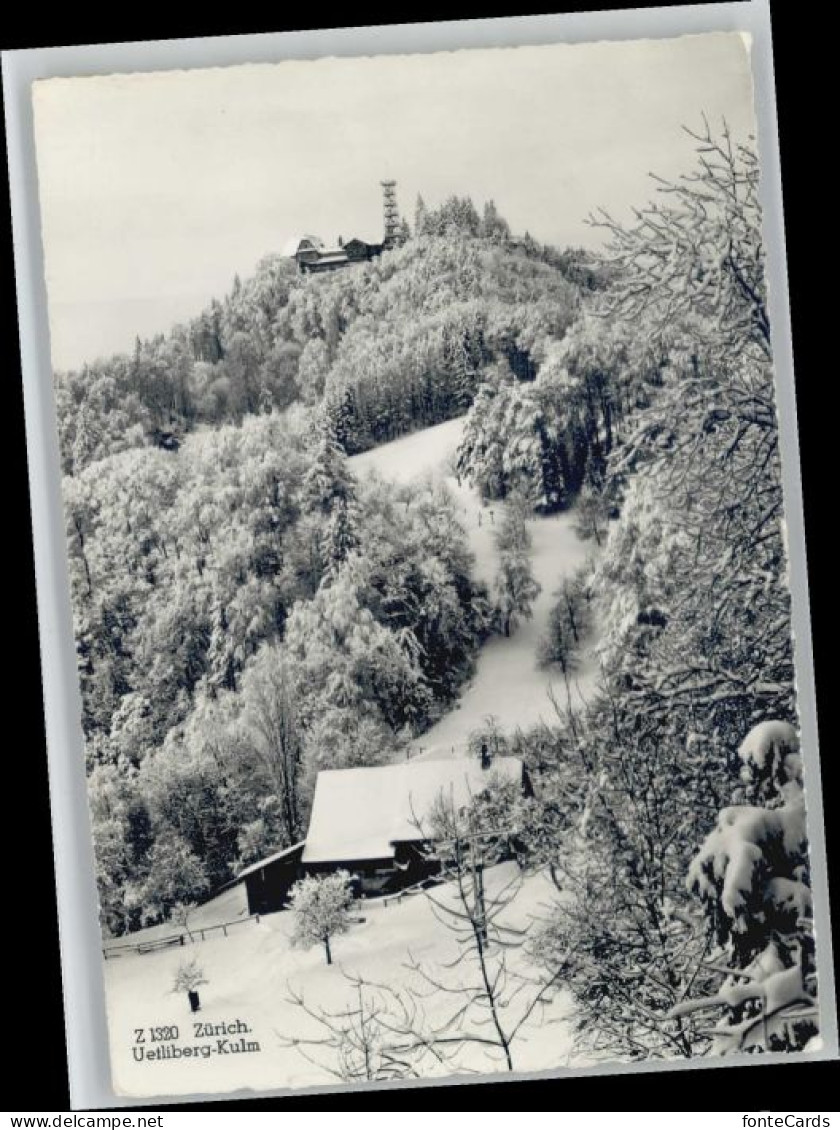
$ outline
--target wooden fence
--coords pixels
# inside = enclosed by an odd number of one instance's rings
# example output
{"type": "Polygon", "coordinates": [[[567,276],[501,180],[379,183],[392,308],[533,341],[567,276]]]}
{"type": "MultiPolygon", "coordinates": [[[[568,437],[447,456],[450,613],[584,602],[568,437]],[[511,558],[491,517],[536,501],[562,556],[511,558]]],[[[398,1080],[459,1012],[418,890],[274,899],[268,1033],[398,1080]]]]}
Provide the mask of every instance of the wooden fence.
{"type": "MultiPolygon", "coordinates": [[[[256,914],[222,923],[201,927],[184,928],[180,932],[132,942],[117,942],[103,946],[103,956],[106,960],[118,958],[129,953],[146,954],[170,948],[183,947],[189,942],[204,941],[207,935],[220,931],[226,937],[230,928],[252,922],[259,925],[261,914],[256,914]]],[[[427,888],[438,884],[440,880],[434,877],[428,877],[415,884],[393,894],[362,900],[357,904],[360,910],[382,908],[401,903],[405,899],[420,893],[427,888]]],[[[354,923],[365,923],[364,916],[351,919],[354,923]]]]}
{"type": "Polygon", "coordinates": [[[207,935],[220,931],[227,937],[229,929],[252,921],[259,925],[260,915],[256,914],[209,926],[186,928],[179,932],[152,939],[110,944],[103,946],[103,955],[106,960],[123,956],[127,953],[147,954],[164,949],[185,946],[188,942],[205,941],[207,935]]]}
{"type": "Polygon", "coordinates": [[[424,891],[430,887],[439,885],[441,879],[435,876],[429,876],[408,887],[388,895],[363,900],[365,907],[373,909],[401,903],[404,899],[412,897],[424,891]]]}

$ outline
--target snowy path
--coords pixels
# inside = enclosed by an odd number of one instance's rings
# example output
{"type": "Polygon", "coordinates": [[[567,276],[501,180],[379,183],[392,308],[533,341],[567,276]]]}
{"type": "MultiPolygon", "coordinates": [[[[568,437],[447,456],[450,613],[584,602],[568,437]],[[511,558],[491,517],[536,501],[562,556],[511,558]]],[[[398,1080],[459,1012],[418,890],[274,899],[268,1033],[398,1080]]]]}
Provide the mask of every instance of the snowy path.
{"type": "MultiPolygon", "coordinates": [[[[474,677],[465,688],[456,707],[416,741],[417,756],[436,758],[462,753],[468,735],[490,716],[506,731],[527,727],[555,717],[549,694],[553,692],[560,704],[566,704],[566,687],[559,672],[537,667],[537,644],[546,629],[554,595],[563,578],[575,571],[585,560],[591,548],[575,536],[571,512],[528,522],[533,541],[533,572],[543,589],[534,606],[534,617],[520,625],[510,638],[491,637],[480,652],[474,677]]],[[[492,534],[502,511],[500,504],[483,507],[475,491],[457,482],[452,471],[452,459],[463,429],[463,417],[394,441],[351,459],[352,470],[359,478],[372,469],[388,480],[403,483],[428,474],[443,478],[463,508],[463,519],[476,560],[475,575],[490,586],[497,568],[497,553],[492,534]]],[[[587,697],[593,687],[594,671],[585,658],[572,690],[574,702],[587,697]]]]}

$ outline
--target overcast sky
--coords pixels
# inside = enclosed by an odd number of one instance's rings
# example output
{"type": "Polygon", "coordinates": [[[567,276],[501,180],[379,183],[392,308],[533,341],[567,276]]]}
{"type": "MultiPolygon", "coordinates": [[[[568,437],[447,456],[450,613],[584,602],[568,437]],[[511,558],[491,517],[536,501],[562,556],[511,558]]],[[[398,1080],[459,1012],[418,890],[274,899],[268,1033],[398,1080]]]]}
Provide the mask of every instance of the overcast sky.
{"type": "Polygon", "coordinates": [[[421,55],[303,61],[180,72],[49,80],[35,85],[36,132],[54,365],[61,369],[132,347],[135,336],[147,337],[197,313],[213,296],[222,297],[237,272],[245,278],[264,254],[280,251],[291,234],[310,231],[333,243],[338,235],[382,238],[380,179],[396,178],[398,203],[411,222],[418,191],[431,206],[453,193],[471,195],[478,205],[492,197],[516,233],[528,230],[542,241],[591,245],[596,236],[582,221],[599,204],[622,216],[651,196],[650,170],[669,177],[691,167],[693,145],[680,126],[699,127],[703,111],[713,122],[725,117],[736,135],[753,132],[753,114],[748,49],[740,34],[717,33],[669,40],[472,50],[421,55]]]}

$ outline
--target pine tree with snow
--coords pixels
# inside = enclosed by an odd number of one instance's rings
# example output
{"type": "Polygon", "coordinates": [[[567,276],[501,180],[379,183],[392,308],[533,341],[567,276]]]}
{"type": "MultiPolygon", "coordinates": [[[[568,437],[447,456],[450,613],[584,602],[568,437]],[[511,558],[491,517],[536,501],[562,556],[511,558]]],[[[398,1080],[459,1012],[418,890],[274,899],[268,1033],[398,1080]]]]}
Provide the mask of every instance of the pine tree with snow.
{"type": "Polygon", "coordinates": [[[723,1014],[713,1030],[715,1051],[798,1051],[819,1035],[811,894],[802,768],[796,732],[789,722],[773,720],[757,724],[748,734],[738,750],[746,792],[756,803],[726,807],[688,869],[687,885],[700,900],[720,948],[709,965],[725,977],[713,995],[687,1000],[669,1013],[677,1019],[699,1010],[722,1010],[723,1014]]]}
{"type": "Polygon", "coordinates": [[[303,484],[303,497],[304,505],[316,510],[328,517],[338,504],[351,504],[355,497],[355,482],[349,469],[346,455],[336,437],[328,419],[323,423],[313,458],[303,484]]]}
{"type": "Polygon", "coordinates": [[[321,543],[324,566],[323,583],[331,583],[348,557],[359,546],[359,539],[356,530],[356,514],[353,504],[344,499],[336,501],[327,520],[321,543]]]}
{"type": "Polygon", "coordinates": [[[333,385],[332,380],[325,390],[323,402],[323,410],[327,433],[332,441],[343,451],[348,454],[364,449],[364,444],[360,445],[360,423],[352,389],[346,385],[333,385]]]}
{"type": "Polygon", "coordinates": [[[347,456],[336,441],[333,428],[328,417],[322,421],[321,432],[312,462],[303,483],[303,504],[321,517],[322,529],[320,544],[324,583],[331,583],[348,556],[359,544],[357,525],[356,484],[348,466],[347,456]]]}

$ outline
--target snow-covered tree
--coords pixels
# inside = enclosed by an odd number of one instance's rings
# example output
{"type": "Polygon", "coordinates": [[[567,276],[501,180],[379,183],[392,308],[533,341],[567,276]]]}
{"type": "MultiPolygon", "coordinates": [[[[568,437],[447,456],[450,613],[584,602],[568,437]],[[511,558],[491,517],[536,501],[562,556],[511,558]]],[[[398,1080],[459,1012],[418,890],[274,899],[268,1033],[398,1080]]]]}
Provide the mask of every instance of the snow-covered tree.
{"type": "Polygon", "coordinates": [[[611,311],[629,321],[655,308],[658,325],[663,328],[689,310],[698,316],[696,325],[704,327],[712,348],[736,351],[746,342],[756,346],[766,358],[770,358],[770,331],[766,295],[757,152],[751,143],[735,141],[726,125],[716,136],[705,119],[699,132],[687,131],[697,142],[697,169],[673,182],[656,177],[659,199],[637,211],[634,225],[619,224],[603,210],[591,218],[595,226],[605,228],[612,238],[606,259],[614,278],[608,302],[611,311]]]}
{"type": "Polygon", "coordinates": [[[329,517],[337,503],[349,504],[355,498],[355,484],[347,463],[346,455],[336,438],[331,422],[327,419],[322,425],[313,457],[303,483],[303,503],[317,510],[329,517]]]}
{"type": "Polygon", "coordinates": [[[327,519],[321,541],[321,548],[324,565],[323,583],[332,583],[344,563],[352,552],[358,548],[360,543],[357,531],[357,514],[354,506],[345,499],[335,502],[327,519]]]}
{"type": "Polygon", "coordinates": [[[129,907],[138,909],[145,924],[161,921],[178,905],[192,901],[207,891],[208,883],[202,863],[183,838],[174,832],[166,831],[156,838],[150,854],[148,873],[140,885],[131,885],[126,888],[126,902],[129,907]]]}
{"type": "Polygon", "coordinates": [[[486,785],[465,806],[457,806],[450,795],[439,794],[429,812],[417,821],[418,829],[430,844],[430,855],[440,862],[444,885],[425,892],[437,921],[456,940],[458,959],[439,968],[414,958],[408,967],[419,982],[419,999],[431,994],[452,1004],[433,1022],[396,992],[401,1008],[391,1016],[392,1031],[400,1036],[399,1046],[447,1054],[452,1051],[456,1063],[459,1049],[476,1044],[484,1049],[491,1063],[512,1072],[516,1067],[516,1051],[527,1023],[540,1018],[551,1000],[561,971],[530,969],[524,959],[525,933],[510,925],[510,910],[521,893],[523,876],[516,863],[493,867],[509,855],[518,830],[519,789],[489,771],[486,785]],[[474,975],[464,980],[465,969],[474,975]]]}
{"type": "Polygon", "coordinates": [[[528,619],[532,614],[534,601],[542,589],[533,575],[530,558],[531,540],[525,517],[525,505],[520,498],[513,498],[505,508],[496,538],[499,555],[499,565],[495,580],[495,595],[501,630],[508,637],[521,618],[528,619]]]}
{"type": "Polygon", "coordinates": [[[415,657],[404,649],[394,634],[378,623],[363,601],[366,564],[353,554],[330,586],[321,588],[311,601],[298,603],[293,609],[286,625],[285,649],[295,668],[302,724],[306,729],[327,706],[358,709],[360,715],[376,713],[395,729],[425,716],[430,704],[429,688],[415,657]]]}
{"type": "Polygon", "coordinates": [[[289,844],[294,843],[301,835],[300,791],[302,771],[302,732],[297,710],[295,682],[287,656],[277,646],[264,645],[242,678],[242,723],[250,743],[255,761],[263,773],[267,794],[275,798],[280,811],[284,841],[289,844]]]}
{"type": "Polygon", "coordinates": [[[503,497],[506,489],[504,466],[505,437],[502,433],[496,407],[497,392],[489,383],[483,383],[479,388],[466,420],[458,450],[457,465],[458,474],[468,480],[479,492],[483,498],[496,499],[503,497]]]}
{"type": "Polygon", "coordinates": [[[493,200],[489,200],[485,203],[481,221],[480,231],[484,237],[501,243],[510,238],[510,229],[507,221],[501,217],[493,200]]]}
{"type": "Polygon", "coordinates": [[[394,731],[377,716],[361,714],[355,709],[330,706],[314,718],[306,731],[305,744],[305,759],[307,774],[312,779],[321,769],[336,769],[384,764],[392,760],[398,741],[394,731]]]}
{"type": "Polygon", "coordinates": [[[541,664],[548,666],[554,664],[560,668],[566,681],[578,665],[581,645],[586,640],[592,620],[590,600],[582,577],[576,576],[564,581],[556,595],[556,601],[550,610],[548,628],[538,644],[538,657],[541,664]]]}
{"type": "Polygon", "coordinates": [[[418,193],[416,200],[414,218],[414,231],[416,236],[422,236],[428,234],[427,227],[427,219],[428,211],[422,196],[418,193]]]}
{"type": "Polygon", "coordinates": [[[203,969],[199,963],[197,958],[193,956],[180,962],[173,978],[173,991],[181,991],[188,992],[208,983],[203,969]]]}
{"type": "Polygon", "coordinates": [[[331,939],[348,931],[353,900],[349,873],[342,869],[332,874],[317,876],[307,876],[295,883],[290,892],[290,906],[294,921],[294,931],[291,939],[292,945],[301,948],[308,948],[316,944],[323,944],[327,965],[332,963],[331,939]]]}
{"type": "MultiPolygon", "coordinates": [[[[630,231],[616,227],[609,284],[590,301],[613,345],[607,350],[587,333],[573,336],[555,356],[557,389],[579,388],[597,405],[602,392],[610,397],[594,415],[582,411],[571,433],[591,436],[587,473],[613,513],[589,580],[599,629],[600,687],[583,711],[568,710],[559,719],[559,737],[581,785],[558,773],[557,801],[534,813],[548,828],[529,837],[561,883],[564,896],[541,936],[541,954],[560,956],[581,1020],[580,1039],[591,1048],[632,1058],[702,1054],[712,1045],[700,1010],[682,1006],[687,999],[713,997],[718,974],[706,964],[720,919],[698,913],[686,895],[683,876],[722,809],[738,828],[725,833],[735,839],[756,831],[742,858],[774,857],[779,837],[764,831],[781,820],[775,807],[757,815],[760,787],[740,780],[737,750],[744,733],[767,717],[790,723],[795,714],[789,600],[782,530],[777,431],[764,316],[762,249],[753,154],[731,152],[726,138],[718,145],[701,140],[697,171],[640,216],[630,231]],[[753,812],[739,816],[733,806],[752,796],[753,812]],[[607,449],[608,424],[614,440],[608,459],[592,456],[607,449]],[[558,818],[565,802],[575,816],[569,824],[558,818]],[[751,298],[738,279],[758,288],[751,298]],[[551,851],[553,836],[564,846],[551,851]]],[[[744,932],[729,929],[729,945],[763,936],[766,893],[759,883],[744,908],[744,932]]],[[[692,874],[711,900],[723,898],[722,878],[710,878],[725,856],[709,841],[692,874]]],[[[795,903],[801,891],[780,883],[795,903]]]]}
{"type": "Polygon", "coordinates": [[[765,721],[752,728],[738,751],[747,794],[755,803],[726,807],[689,867],[687,884],[700,900],[720,948],[708,965],[725,977],[714,993],[678,1004],[669,1014],[676,1019],[703,1010],[722,1010],[723,1015],[714,1028],[714,1051],[798,1051],[819,1034],[812,909],[802,767],[796,731],[788,721],[765,721]]]}
{"type": "Polygon", "coordinates": [[[329,365],[329,359],[326,345],[322,338],[316,337],[307,340],[301,352],[296,378],[302,400],[308,405],[317,405],[324,393],[329,365]]]}
{"type": "Polygon", "coordinates": [[[609,516],[609,505],[601,491],[590,486],[585,486],[581,491],[577,499],[575,507],[575,529],[577,536],[583,540],[593,539],[598,547],[602,545],[607,535],[609,516]]]}
{"type": "Polygon", "coordinates": [[[410,997],[399,990],[377,984],[341,970],[349,998],[346,1004],[326,1007],[308,1002],[303,991],[290,988],[288,1001],[308,1018],[308,1035],[282,1036],[282,1045],[297,1051],[308,1061],[335,1078],[349,1083],[394,1080],[421,1076],[420,1062],[427,1051],[414,1040],[402,1036],[395,1020],[404,1022],[415,1012],[410,997]],[[317,1035],[311,1034],[314,1025],[317,1035]]]}
{"type": "Polygon", "coordinates": [[[196,909],[196,904],[189,902],[176,902],[171,908],[169,914],[170,920],[178,926],[182,928],[191,942],[194,940],[190,927],[193,914],[196,909]]]}

